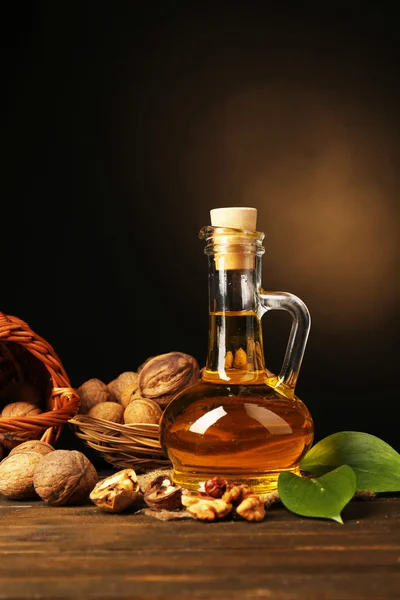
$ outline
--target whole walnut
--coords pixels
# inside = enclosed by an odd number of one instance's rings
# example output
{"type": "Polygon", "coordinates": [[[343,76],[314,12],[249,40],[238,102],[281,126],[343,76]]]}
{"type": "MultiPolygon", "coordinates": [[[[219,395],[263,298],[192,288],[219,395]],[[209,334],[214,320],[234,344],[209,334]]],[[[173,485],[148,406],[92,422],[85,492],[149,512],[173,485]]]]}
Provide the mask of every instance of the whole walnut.
{"type": "Polygon", "coordinates": [[[115,400],[113,393],[108,388],[106,384],[97,378],[92,378],[83,383],[81,386],[76,389],[81,401],[80,413],[87,414],[92,407],[103,402],[111,402],[115,400]]]}
{"type": "Polygon", "coordinates": [[[42,413],[42,411],[37,405],[26,402],[15,402],[4,406],[2,413],[2,418],[28,417],[38,415],[42,413]]]}
{"type": "Polygon", "coordinates": [[[31,452],[35,452],[40,454],[45,455],[52,451],[54,451],[54,447],[47,443],[40,440],[30,440],[19,444],[9,452],[9,456],[22,453],[31,452]]]}
{"type": "MultiPolygon", "coordinates": [[[[0,463],[0,494],[10,499],[18,499],[20,500],[34,498],[36,495],[34,487],[34,474],[37,467],[44,457],[41,452],[33,451],[29,451],[29,445],[22,444],[9,453],[11,454],[0,463]],[[25,445],[25,449],[20,448],[25,445]]],[[[47,452],[52,452],[55,450],[50,446],[47,452]]]]}
{"type": "Polygon", "coordinates": [[[139,375],[139,389],[142,396],[155,399],[167,396],[173,396],[194,383],[199,380],[199,365],[195,358],[187,354],[180,352],[170,352],[152,358],[145,363],[139,375]]]}
{"type": "Polygon", "coordinates": [[[127,386],[132,385],[136,385],[136,390],[138,387],[138,374],[135,372],[131,372],[127,371],[129,372],[124,372],[119,375],[114,381],[109,384],[109,387],[114,395],[117,401],[121,402],[122,393],[127,386]]]}
{"type": "Polygon", "coordinates": [[[75,450],[55,450],[55,451],[43,457],[36,469],[34,475],[34,487],[37,494],[46,502],[51,505],[71,505],[84,503],[95,486],[98,480],[98,475],[96,469],[84,454],[75,450]]]}
{"type": "Polygon", "coordinates": [[[136,423],[158,424],[162,415],[162,410],[157,403],[149,399],[142,398],[135,400],[128,405],[124,412],[124,420],[125,424],[136,423]]]}
{"type": "Polygon", "coordinates": [[[92,417],[116,423],[123,423],[123,419],[124,409],[121,405],[115,402],[106,402],[95,405],[91,408],[87,414],[92,417]]]}
{"type": "Polygon", "coordinates": [[[138,385],[137,383],[135,384],[131,384],[124,388],[119,403],[125,408],[134,400],[141,398],[141,397],[140,393],[138,389],[138,385]]]}

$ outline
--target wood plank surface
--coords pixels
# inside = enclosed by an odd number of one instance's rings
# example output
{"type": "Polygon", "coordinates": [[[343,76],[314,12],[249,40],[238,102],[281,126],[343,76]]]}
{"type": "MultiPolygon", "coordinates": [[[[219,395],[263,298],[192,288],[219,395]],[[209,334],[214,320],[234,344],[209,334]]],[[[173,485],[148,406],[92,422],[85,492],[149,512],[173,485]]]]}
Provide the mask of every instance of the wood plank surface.
{"type": "Polygon", "coordinates": [[[103,513],[91,504],[80,507],[50,507],[40,501],[20,502],[0,500],[0,599],[126,598],[159,600],[167,598],[199,600],[209,599],[338,600],[400,600],[400,498],[390,497],[364,501],[354,501],[343,511],[344,525],[325,520],[305,519],[291,514],[280,505],[273,505],[263,523],[256,524],[239,521],[231,521],[206,524],[192,520],[162,522],[143,515],[126,514],[116,515],[103,513]]]}

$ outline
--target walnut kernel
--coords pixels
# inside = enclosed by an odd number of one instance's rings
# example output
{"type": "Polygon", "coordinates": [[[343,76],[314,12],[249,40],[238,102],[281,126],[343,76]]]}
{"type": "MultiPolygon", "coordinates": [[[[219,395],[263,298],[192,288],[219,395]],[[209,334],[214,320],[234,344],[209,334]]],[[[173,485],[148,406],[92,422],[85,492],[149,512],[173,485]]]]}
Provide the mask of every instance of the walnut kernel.
{"type": "Polygon", "coordinates": [[[233,354],[231,351],[227,351],[226,355],[225,356],[225,364],[224,362],[225,369],[229,369],[233,367],[233,354]]]}
{"type": "Polygon", "coordinates": [[[247,370],[248,359],[247,358],[247,354],[245,350],[241,348],[239,348],[235,353],[234,359],[233,366],[236,369],[243,370],[247,370]]]}
{"type": "Polygon", "coordinates": [[[183,505],[190,514],[194,515],[197,519],[205,521],[213,521],[217,519],[222,519],[230,513],[232,509],[232,504],[226,502],[222,499],[217,499],[204,496],[198,496],[187,494],[182,494],[181,500],[183,505]]]}
{"type": "Polygon", "coordinates": [[[144,500],[148,507],[154,510],[165,510],[172,511],[182,507],[181,497],[182,495],[182,488],[175,485],[170,477],[161,474],[151,481],[146,488],[144,494],[144,500]]]}
{"type": "Polygon", "coordinates": [[[244,498],[240,504],[236,508],[236,512],[242,517],[248,521],[260,522],[264,520],[266,512],[263,500],[254,494],[250,494],[244,498]]]}
{"type": "Polygon", "coordinates": [[[244,484],[228,484],[226,492],[222,496],[223,500],[236,506],[245,498],[252,493],[248,486],[244,484]]]}

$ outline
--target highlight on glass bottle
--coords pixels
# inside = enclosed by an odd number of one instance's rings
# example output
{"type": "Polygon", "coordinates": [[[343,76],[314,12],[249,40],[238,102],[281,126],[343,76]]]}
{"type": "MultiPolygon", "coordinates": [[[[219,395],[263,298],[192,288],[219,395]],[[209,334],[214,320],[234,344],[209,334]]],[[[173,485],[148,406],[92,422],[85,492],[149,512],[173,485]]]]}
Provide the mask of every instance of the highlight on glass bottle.
{"type": "Polygon", "coordinates": [[[206,226],[200,232],[199,237],[206,242],[205,252],[208,257],[209,291],[209,328],[207,361],[202,380],[176,396],[165,410],[160,426],[160,439],[164,450],[172,462],[174,482],[192,491],[200,490],[206,480],[217,475],[225,479],[248,484],[259,494],[276,490],[278,477],[281,471],[299,472],[299,463],[313,442],[313,422],[309,411],[294,392],[310,328],[309,312],[303,302],[291,293],[265,292],[261,287],[261,267],[264,233],[225,227],[206,226]],[[286,310],[292,315],[292,326],[280,375],[271,374],[265,367],[261,321],[263,314],[272,309],[286,310]]]}

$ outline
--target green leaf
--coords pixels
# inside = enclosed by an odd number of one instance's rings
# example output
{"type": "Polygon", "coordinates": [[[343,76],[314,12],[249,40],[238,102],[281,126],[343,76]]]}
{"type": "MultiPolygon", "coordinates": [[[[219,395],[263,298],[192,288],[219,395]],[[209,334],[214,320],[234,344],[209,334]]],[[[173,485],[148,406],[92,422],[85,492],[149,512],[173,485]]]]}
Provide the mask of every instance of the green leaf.
{"type": "Polygon", "coordinates": [[[296,514],[307,517],[328,518],[342,524],[341,511],[353,497],[356,489],[356,476],[351,467],[344,465],[318,478],[305,478],[286,472],[281,473],[278,480],[278,491],[281,501],[287,509],[296,514]]]}
{"type": "Polygon", "coordinates": [[[300,468],[316,476],[324,474],[344,464],[349,465],[354,470],[357,480],[357,490],[368,490],[374,492],[395,492],[400,491],[400,455],[388,444],[377,437],[367,433],[352,431],[343,431],[329,436],[317,443],[307,454],[301,462],[300,468]]]}

